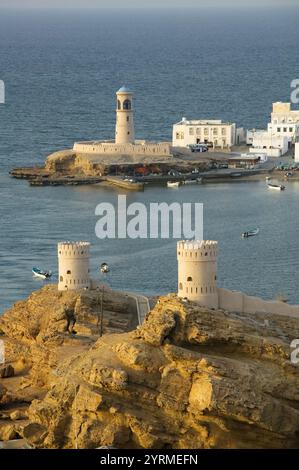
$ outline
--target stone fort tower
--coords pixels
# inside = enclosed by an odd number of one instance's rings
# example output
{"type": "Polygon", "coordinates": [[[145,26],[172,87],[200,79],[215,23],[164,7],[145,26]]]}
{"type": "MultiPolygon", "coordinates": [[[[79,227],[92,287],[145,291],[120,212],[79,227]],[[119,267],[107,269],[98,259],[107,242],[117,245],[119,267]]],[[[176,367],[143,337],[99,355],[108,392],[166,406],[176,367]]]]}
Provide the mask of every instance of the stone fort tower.
{"type": "Polygon", "coordinates": [[[58,243],[58,264],[59,276],[58,289],[59,291],[72,290],[89,289],[91,284],[89,266],[90,254],[89,256],[90,243],[81,241],[79,242],[64,242],[58,243]]]}
{"type": "Polygon", "coordinates": [[[201,305],[217,309],[218,307],[217,269],[218,242],[206,240],[207,241],[178,241],[177,246],[178,274],[178,296],[182,298],[188,298],[189,300],[197,302],[201,305]]]}
{"type": "Polygon", "coordinates": [[[127,87],[123,86],[116,92],[117,100],[116,118],[115,139],[115,143],[118,144],[134,143],[135,139],[134,125],[133,106],[133,94],[127,87]]]}

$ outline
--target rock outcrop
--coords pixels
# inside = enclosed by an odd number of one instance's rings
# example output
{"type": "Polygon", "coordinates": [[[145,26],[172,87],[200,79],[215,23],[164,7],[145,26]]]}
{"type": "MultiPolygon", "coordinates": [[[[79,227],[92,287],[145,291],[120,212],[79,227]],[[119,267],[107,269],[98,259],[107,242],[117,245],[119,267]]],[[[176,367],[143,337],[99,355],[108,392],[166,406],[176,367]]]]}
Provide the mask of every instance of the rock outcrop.
{"type": "Polygon", "coordinates": [[[174,295],[161,298],[142,326],[129,333],[105,335],[80,354],[68,358],[49,374],[48,389],[46,395],[33,401],[28,411],[29,423],[23,430],[23,435],[32,446],[39,447],[59,448],[112,446],[118,448],[291,448],[299,447],[299,369],[290,362],[290,342],[299,336],[299,319],[267,314],[238,314],[210,310],[180,301],[174,295]]]}
{"type": "MultiPolygon", "coordinates": [[[[53,373],[64,360],[77,357],[90,349],[100,336],[101,310],[101,301],[102,289],[98,290],[79,292],[58,292],[56,286],[49,285],[33,293],[28,299],[18,302],[0,318],[0,340],[4,342],[5,352],[5,364],[0,367],[0,440],[11,440],[16,438],[32,436],[36,430],[36,425],[29,422],[27,410],[33,399],[42,399],[47,392],[54,377],[53,373]],[[67,325],[75,323],[74,329],[67,330],[67,325]]],[[[106,287],[103,298],[104,313],[103,318],[103,333],[119,333],[133,330],[137,324],[136,302],[124,294],[113,292],[106,287]]]]}

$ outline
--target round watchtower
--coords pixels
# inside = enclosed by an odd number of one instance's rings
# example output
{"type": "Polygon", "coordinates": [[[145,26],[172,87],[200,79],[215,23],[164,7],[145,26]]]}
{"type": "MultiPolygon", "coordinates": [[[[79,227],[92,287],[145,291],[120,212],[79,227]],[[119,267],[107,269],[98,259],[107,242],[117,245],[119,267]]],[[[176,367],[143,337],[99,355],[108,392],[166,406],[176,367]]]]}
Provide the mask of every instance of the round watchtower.
{"type": "Polygon", "coordinates": [[[200,305],[218,309],[217,267],[218,242],[207,240],[205,241],[178,241],[177,246],[178,274],[178,296],[182,298],[187,298],[192,301],[197,301],[200,305]]]}
{"type": "Polygon", "coordinates": [[[134,125],[133,106],[133,94],[127,87],[123,86],[118,90],[116,94],[117,98],[116,121],[115,136],[115,143],[118,144],[134,143],[135,139],[134,125]]]}
{"type": "Polygon", "coordinates": [[[69,242],[67,241],[58,243],[58,265],[59,275],[58,290],[60,291],[71,290],[90,289],[89,257],[90,243],[82,241],[78,242],[69,242]]]}

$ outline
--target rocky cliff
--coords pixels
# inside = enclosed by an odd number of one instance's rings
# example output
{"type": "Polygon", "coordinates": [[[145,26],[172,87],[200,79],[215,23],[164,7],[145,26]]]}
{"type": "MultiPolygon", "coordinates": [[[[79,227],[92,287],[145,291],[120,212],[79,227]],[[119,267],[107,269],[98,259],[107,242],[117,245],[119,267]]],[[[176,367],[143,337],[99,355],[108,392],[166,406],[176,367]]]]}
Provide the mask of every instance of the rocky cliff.
{"type": "MultiPolygon", "coordinates": [[[[101,304],[102,288],[98,291],[68,292],[58,292],[56,286],[49,285],[33,293],[28,299],[18,302],[0,318],[0,339],[5,345],[5,364],[0,367],[0,440],[8,440],[23,436],[30,423],[28,419],[28,407],[34,398],[41,399],[49,389],[49,385],[53,379],[52,374],[63,361],[73,356],[77,357],[92,346],[100,336],[101,326],[101,304]]],[[[113,292],[106,287],[103,298],[103,333],[119,333],[133,330],[137,324],[136,302],[124,294],[113,292]]]]}
{"type": "Polygon", "coordinates": [[[122,334],[107,334],[76,355],[71,355],[50,370],[44,395],[33,400],[28,410],[28,421],[21,434],[32,446],[58,448],[111,446],[119,448],[286,448],[299,447],[299,368],[290,363],[290,341],[299,337],[299,319],[261,314],[237,314],[200,308],[194,304],[181,302],[174,295],[161,298],[142,326],[131,332],[122,334]]]}

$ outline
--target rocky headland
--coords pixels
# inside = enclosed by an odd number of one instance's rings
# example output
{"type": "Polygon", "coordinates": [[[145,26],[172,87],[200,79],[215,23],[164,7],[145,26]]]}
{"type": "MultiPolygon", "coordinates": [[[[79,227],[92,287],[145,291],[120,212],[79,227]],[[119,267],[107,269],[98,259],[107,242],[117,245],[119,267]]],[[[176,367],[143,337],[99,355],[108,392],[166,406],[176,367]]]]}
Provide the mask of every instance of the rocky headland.
{"type": "Polygon", "coordinates": [[[129,300],[113,295],[106,298],[104,335],[99,337],[97,329],[97,302],[87,294],[58,293],[53,285],[34,293],[25,301],[16,303],[0,320],[0,327],[6,347],[7,364],[14,368],[14,376],[1,379],[0,398],[1,407],[0,428],[0,440],[20,438],[34,448],[92,448],[102,446],[124,448],[299,448],[299,368],[290,363],[290,342],[299,336],[299,319],[267,314],[241,314],[206,309],[195,304],[183,302],[173,295],[160,298],[141,326],[136,325],[129,300]],[[73,311],[76,317],[76,335],[66,332],[66,312],[73,311]]]}

